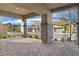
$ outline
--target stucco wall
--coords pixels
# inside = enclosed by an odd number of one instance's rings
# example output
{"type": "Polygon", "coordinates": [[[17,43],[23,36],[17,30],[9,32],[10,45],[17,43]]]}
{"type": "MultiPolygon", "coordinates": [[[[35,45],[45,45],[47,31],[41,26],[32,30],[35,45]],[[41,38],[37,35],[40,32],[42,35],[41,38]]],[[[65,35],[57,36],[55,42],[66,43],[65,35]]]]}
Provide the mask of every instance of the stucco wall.
{"type": "Polygon", "coordinates": [[[7,33],[7,27],[4,25],[0,23],[0,35],[6,35],[7,33]]]}

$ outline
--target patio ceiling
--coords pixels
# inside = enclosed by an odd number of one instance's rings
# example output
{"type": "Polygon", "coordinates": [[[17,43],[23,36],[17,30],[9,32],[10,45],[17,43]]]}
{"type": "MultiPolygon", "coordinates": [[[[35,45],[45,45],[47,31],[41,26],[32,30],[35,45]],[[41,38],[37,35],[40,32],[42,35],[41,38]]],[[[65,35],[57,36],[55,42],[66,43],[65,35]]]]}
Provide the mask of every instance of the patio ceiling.
{"type": "Polygon", "coordinates": [[[11,16],[12,14],[12,17],[22,18],[20,17],[23,15],[31,17],[29,16],[30,14],[32,18],[32,14],[33,15],[37,16],[36,15],[49,12],[50,12],[51,9],[53,9],[67,5],[69,5],[69,3],[46,3],[42,4],[44,3],[40,4],[42,3],[39,4],[35,3],[37,4],[33,3],[21,3],[9,4],[5,3],[7,4],[3,3],[5,4],[1,3],[0,4],[0,15],[4,15],[7,16],[5,15],[11,16]],[[35,15],[35,12],[37,14],[35,15]],[[15,16],[14,17],[14,15],[15,15],[15,16]]]}
{"type": "Polygon", "coordinates": [[[71,4],[69,3],[46,3],[44,4],[47,8],[52,9],[60,7],[71,4]]]}

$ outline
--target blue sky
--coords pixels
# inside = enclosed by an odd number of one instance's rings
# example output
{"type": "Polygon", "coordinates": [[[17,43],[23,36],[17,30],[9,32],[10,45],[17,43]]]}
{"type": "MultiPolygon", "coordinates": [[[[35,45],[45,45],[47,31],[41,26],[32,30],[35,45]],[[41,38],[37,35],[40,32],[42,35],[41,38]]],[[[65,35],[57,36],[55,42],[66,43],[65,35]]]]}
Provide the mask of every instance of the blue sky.
{"type": "Polygon", "coordinates": [[[69,12],[67,11],[58,12],[53,14],[53,19],[57,20],[55,19],[59,20],[57,19],[62,20],[60,19],[65,20],[69,20],[69,19],[73,20],[77,20],[77,10],[75,9],[70,10],[69,12]],[[68,13],[70,12],[70,13],[70,17],[68,13]]]}
{"type": "Polygon", "coordinates": [[[21,21],[19,19],[6,17],[2,17],[1,16],[0,21],[2,21],[3,24],[9,23],[18,25],[18,23],[19,25],[21,21]]]}
{"type": "Polygon", "coordinates": [[[35,23],[36,22],[41,22],[41,17],[39,16],[37,17],[28,19],[27,21],[27,25],[31,25],[35,23]]]}
{"type": "MultiPolygon", "coordinates": [[[[12,23],[10,24],[15,24],[16,25],[21,24],[22,21],[18,19],[14,18],[5,17],[1,17],[0,20],[3,24],[12,23]]],[[[39,16],[37,17],[28,19],[27,21],[27,25],[31,25],[35,23],[36,22],[41,22],[41,17],[39,16]]]]}

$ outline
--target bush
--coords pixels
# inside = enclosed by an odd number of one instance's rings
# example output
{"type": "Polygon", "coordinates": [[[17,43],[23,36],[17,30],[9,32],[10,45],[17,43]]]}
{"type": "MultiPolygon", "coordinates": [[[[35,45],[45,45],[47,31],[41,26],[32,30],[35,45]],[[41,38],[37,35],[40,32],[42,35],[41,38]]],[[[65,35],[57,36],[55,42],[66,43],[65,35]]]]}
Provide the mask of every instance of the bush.
{"type": "Polygon", "coordinates": [[[32,38],[31,34],[29,37],[32,38]]]}
{"type": "Polygon", "coordinates": [[[13,37],[16,37],[14,34],[13,37]]]}
{"type": "Polygon", "coordinates": [[[11,38],[11,35],[8,35],[8,38],[11,38]]]}
{"type": "Polygon", "coordinates": [[[0,38],[5,39],[7,38],[7,35],[1,35],[1,37],[0,38]]]}
{"type": "Polygon", "coordinates": [[[0,35],[0,38],[2,39],[13,38],[17,36],[13,35],[0,35]]]}
{"type": "Polygon", "coordinates": [[[69,38],[67,38],[67,41],[71,41],[71,39],[69,38]]]}
{"type": "Polygon", "coordinates": [[[3,36],[4,39],[8,38],[6,37],[8,36],[3,36]]]}
{"type": "Polygon", "coordinates": [[[36,34],[34,38],[38,39],[38,36],[36,34]]]}
{"type": "Polygon", "coordinates": [[[64,37],[62,37],[61,42],[64,42],[64,37]]]}
{"type": "Polygon", "coordinates": [[[54,41],[59,41],[56,39],[54,39],[54,41]]]}
{"type": "Polygon", "coordinates": [[[7,34],[8,38],[13,38],[17,36],[13,35],[8,35],[7,34]]]}

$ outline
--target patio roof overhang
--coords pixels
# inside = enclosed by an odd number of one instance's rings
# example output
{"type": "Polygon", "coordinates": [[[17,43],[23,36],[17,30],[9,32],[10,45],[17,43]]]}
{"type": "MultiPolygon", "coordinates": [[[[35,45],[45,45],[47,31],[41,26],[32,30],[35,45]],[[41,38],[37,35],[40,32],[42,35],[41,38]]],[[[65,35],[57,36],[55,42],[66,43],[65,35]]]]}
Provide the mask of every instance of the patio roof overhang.
{"type": "MultiPolygon", "coordinates": [[[[52,23],[51,20],[52,22],[51,18],[52,20],[52,12],[65,9],[70,8],[75,6],[79,6],[79,5],[79,4],[75,4],[65,3],[50,3],[52,4],[44,3],[46,4],[40,3],[41,4],[33,3],[35,4],[31,3],[29,4],[27,3],[17,3],[13,4],[0,4],[0,15],[5,16],[16,18],[20,18],[23,22],[24,23],[23,28],[24,26],[23,31],[24,29],[23,36],[25,39],[27,36],[27,29],[26,31],[27,27],[26,23],[27,25],[27,20],[25,19],[33,17],[40,15],[41,15],[42,20],[41,23],[42,23],[41,26],[41,39],[43,43],[48,44],[52,43],[53,36],[52,32],[53,33],[52,27],[51,27],[52,25],[50,24],[52,23]],[[47,25],[51,25],[49,26],[47,25]]],[[[79,14],[79,7],[78,8],[78,16],[79,14]]],[[[78,31],[77,30],[78,34],[79,35],[79,30],[78,31]]],[[[78,36],[76,37],[79,39],[79,36],[78,36]]],[[[77,28],[79,29],[79,25],[77,28]]],[[[77,41],[79,42],[79,40],[77,41]]]]}
{"type": "Polygon", "coordinates": [[[37,4],[31,3],[27,4],[29,3],[22,3],[8,4],[7,3],[5,4],[6,3],[2,4],[1,2],[0,7],[0,16],[6,16],[16,18],[22,18],[23,15],[25,18],[29,18],[37,16],[42,14],[52,12],[50,11],[55,11],[63,9],[68,8],[72,6],[79,5],[77,4],[63,3],[43,3],[45,4],[41,3],[39,4],[35,3],[37,4]],[[62,9],[62,7],[63,7],[63,8],[62,9]]]}
{"type": "Polygon", "coordinates": [[[51,9],[51,12],[60,11],[60,10],[64,10],[75,7],[79,6],[79,3],[72,3],[70,4],[64,5],[57,8],[51,9]]]}

